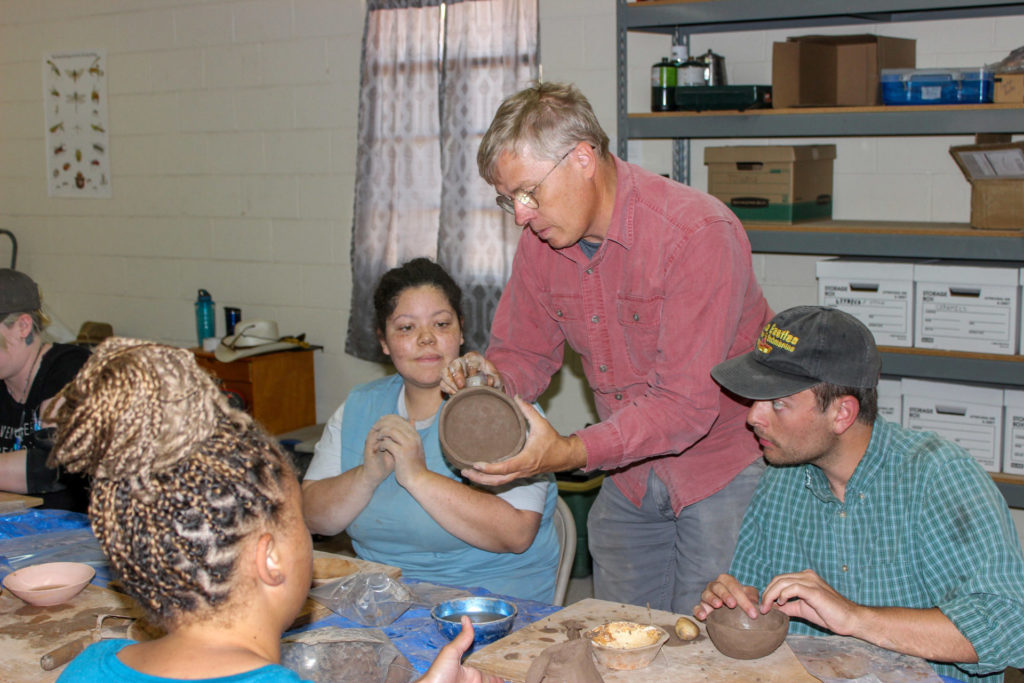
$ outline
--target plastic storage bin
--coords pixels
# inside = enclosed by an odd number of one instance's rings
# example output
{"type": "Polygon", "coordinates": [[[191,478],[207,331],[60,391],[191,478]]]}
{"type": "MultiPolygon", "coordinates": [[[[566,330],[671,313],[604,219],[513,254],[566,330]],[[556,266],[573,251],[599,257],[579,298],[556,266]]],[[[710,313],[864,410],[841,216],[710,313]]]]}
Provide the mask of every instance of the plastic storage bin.
{"type": "Polygon", "coordinates": [[[960,104],[983,103],[993,102],[994,86],[994,72],[981,67],[977,68],[883,69],[881,78],[882,100],[885,105],[960,104]]]}

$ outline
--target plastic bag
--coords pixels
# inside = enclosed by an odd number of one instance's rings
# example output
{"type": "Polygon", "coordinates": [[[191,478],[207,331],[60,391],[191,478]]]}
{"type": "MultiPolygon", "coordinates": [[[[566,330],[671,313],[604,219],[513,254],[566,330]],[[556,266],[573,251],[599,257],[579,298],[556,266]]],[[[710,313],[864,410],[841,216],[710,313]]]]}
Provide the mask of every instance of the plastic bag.
{"type": "Polygon", "coordinates": [[[365,626],[385,626],[391,624],[417,601],[407,587],[380,572],[357,573],[317,587],[310,592],[310,597],[346,619],[365,626]]]}
{"type": "Polygon", "coordinates": [[[1017,73],[1024,72],[1024,45],[1013,50],[1001,61],[987,66],[987,68],[997,73],[1017,73]]]}
{"type": "Polygon", "coordinates": [[[366,681],[380,681],[388,683],[407,683],[418,677],[418,673],[384,633],[377,629],[346,629],[335,627],[327,627],[304,632],[284,639],[281,647],[282,665],[297,673],[301,678],[319,683],[362,683],[366,681]]]}
{"type": "Polygon", "coordinates": [[[22,537],[0,540],[0,578],[10,572],[26,566],[49,562],[82,562],[99,568],[107,565],[107,559],[101,549],[97,540],[89,528],[62,530],[22,537]]]}

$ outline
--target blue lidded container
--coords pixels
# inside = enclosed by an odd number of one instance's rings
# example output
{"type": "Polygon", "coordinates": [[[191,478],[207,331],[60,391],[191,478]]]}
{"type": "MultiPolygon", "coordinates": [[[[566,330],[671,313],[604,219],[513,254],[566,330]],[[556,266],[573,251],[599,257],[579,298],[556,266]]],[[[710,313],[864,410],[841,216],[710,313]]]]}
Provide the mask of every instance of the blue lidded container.
{"type": "Polygon", "coordinates": [[[976,68],[882,69],[881,88],[883,104],[890,105],[980,104],[992,102],[994,91],[994,72],[982,67],[976,68]]]}

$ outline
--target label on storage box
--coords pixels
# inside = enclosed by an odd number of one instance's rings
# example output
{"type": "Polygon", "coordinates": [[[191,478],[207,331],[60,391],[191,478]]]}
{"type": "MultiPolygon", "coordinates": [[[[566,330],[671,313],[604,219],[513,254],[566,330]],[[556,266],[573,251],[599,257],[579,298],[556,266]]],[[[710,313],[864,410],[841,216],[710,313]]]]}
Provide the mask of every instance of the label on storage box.
{"type": "Polygon", "coordinates": [[[1024,391],[1005,390],[1005,411],[1003,472],[1024,475],[1024,391]]]}
{"type": "Polygon", "coordinates": [[[972,151],[959,151],[959,159],[972,180],[983,178],[1024,176],[1024,150],[1017,148],[1004,148],[1000,149],[980,149],[972,151]]]}
{"type": "Polygon", "coordinates": [[[1006,445],[1003,472],[1024,475],[1024,412],[1007,415],[1006,445]]]}
{"type": "Polygon", "coordinates": [[[1009,293],[987,292],[978,288],[954,286],[948,287],[918,282],[919,323],[918,346],[939,347],[971,351],[990,351],[995,353],[1014,354],[1015,331],[1012,326],[1014,297],[1009,293]]]}
{"type": "Polygon", "coordinates": [[[878,409],[878,414],[883,417],[888,421],[898,424],[902,424],[902,401],[901,384],[899,379],[894,379],[880,378],[877,387],[878,409]]]}
{"type": "Polygon", "coordinates": [[[912,290],[911,283],[865,283],[830,281],[823,281],[819,304],[837,308],[855,317],[871,330],[878,344],[885,345],[910,346],[913,340],[910,327],[912,290]]]}
{"type": "Polygon", "coordinates": [[[931,399],[924,399],[916,397],[904,397],[904,427],[919,431],[932,431],[964,448],[987,472],[1000,472],[999,456],[1000,416],[1001,411],[994,411],[990,414],[977,413],[958,404],[944,405],[931,399]]]}

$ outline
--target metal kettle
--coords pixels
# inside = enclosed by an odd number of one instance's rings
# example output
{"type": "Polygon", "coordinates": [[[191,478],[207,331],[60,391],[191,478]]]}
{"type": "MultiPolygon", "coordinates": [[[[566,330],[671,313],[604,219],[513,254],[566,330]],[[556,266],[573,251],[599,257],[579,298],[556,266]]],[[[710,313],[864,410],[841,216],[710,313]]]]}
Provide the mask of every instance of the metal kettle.
{"type": "Polygon", "coordinates": [[[699,58],[704,62],[705,66],[704,79],[707,86],[723,86],[727,84],[725,61],[724,57],[715,53],[710,49],[699,58]]]}

